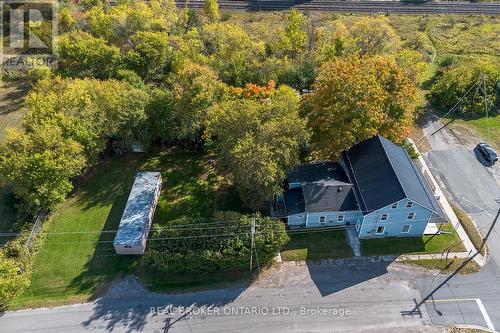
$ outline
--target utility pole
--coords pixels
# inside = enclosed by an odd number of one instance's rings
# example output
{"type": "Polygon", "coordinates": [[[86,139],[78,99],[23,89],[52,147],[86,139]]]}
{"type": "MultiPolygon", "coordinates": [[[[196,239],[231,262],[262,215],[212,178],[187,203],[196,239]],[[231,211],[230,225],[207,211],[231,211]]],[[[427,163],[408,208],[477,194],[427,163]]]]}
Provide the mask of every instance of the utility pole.
{"type": "Polygon", "coordinates": [[[488,140],[492,141],[491,140],[490,129],[489,124],[488,105],[487,86],[487,76],[485,73],[483,76],[482,88],[484,96],[484,105],[486,118],[487,126],[488,140]]]}
{"type": "Polygon", "coordinates": [[[251,236],[251,240],[250,259],[250,271],[252,271],[253,267],[253,255],[255,244],[255,234],[256,230],[255,221],[256,223],[255,218],[251,218],[251,227],[250,232],[251,236]]]}
{"type": "MultiPolygon", "coordinates": [[[[457,110],[464,100],[475,87],[476,89],[476,94],[479,90],[483,90],[482,85],[483,87],[485,81],[484,78],[484,74],[483,77],[479,77],[472,86],[470,86],[468,90],[463,94],[457,102],[444,116],[439,118],[445,118],[449,115],[457,110]]],[[[451,119],[451,120],[437,130],[432,133],[431,136],[437,133],[452,123],[455,119],[451,119]]],[[[426,136],[424,133],[415,143],[419,143],[426,136]]]]}
{"type": "MultiPolygon", "coordinates": [[[[403,314],[413,314],[419,312],[419,307],[426,302],[429,298],[433,297],[433,294],[443,286],[457,274],[462,269],[470,262],[481,252],[485,245],[488,238],[493,230],[500,215],[500,207],[488,231],[483,240],[479,249],[477,249],[475,253],[461,264],[456,270],[441,283],[426,296],[418,303],[415,306],[412,310],[403,314]]],[[[500,204],[500,199],[496,202],[500,204]]]]}

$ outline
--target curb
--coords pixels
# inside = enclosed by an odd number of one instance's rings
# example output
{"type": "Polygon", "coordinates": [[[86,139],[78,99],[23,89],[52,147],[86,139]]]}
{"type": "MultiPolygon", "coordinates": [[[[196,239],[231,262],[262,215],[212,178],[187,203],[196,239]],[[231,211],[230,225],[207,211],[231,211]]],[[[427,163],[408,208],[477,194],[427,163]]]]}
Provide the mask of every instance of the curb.
{"type": "MultiPolygon", "coordinates": [[[[407,140],[413,147],[419,156],[416,165],[424,175],[424,178],[432,183],[431,188],[434,188],[434,195],[439,197],[438,201],[444,213],[456,231],[468,253],[471,253],[478,250],[476,249],[452,208],[447,199],[429,168],[426,162],[423,158],[415,143],[411,138],[407,138],[407,140]],[[429,177],[425,177],[426,174],[429,177]]],[[[484,256],[479,253],[473,260],[481,267],[484,267],[487,261],[488,256],[484,256]]]]}
{"type": "Polygon", "coordinates": [[[470,329],[479,330],[486,332],[494,333],[498,333],[498,331],[491,330],[488,328],[476,325],[454,324],[453,327],[458,328],[470,329]]]}

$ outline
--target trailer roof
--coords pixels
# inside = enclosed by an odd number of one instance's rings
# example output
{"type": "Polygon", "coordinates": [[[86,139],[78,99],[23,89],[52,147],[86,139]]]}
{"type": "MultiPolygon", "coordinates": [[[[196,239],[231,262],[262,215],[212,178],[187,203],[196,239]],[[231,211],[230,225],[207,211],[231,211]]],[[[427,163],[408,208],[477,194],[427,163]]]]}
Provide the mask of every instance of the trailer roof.
{"type": "Polygon", "coordinates": [[[151,207],[154,203],[155,190],[161,175],[159,172],[138,172],[137,174],[122,216],[118,230],[113,243],[115,245],[129,246],[140,245],[145,231],[148,226],[149,220],[149,214],[151,207]]]}

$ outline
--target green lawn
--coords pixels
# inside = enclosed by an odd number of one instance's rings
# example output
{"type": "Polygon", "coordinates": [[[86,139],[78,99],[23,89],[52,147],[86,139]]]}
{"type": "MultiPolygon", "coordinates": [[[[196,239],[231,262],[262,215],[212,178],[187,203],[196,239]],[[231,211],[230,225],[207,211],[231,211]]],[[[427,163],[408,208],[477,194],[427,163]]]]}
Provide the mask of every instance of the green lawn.
{"type": "MultiPolygon", "coordinates": [[[[444,273],[449,273],[454,271],[463,263],[465,259],[461,258],[449,258],[448,260],[442,259],[427,259],[421,260],[407,261],[404,263],[408,264],[441,271],[444,273]]],[[[480,270],[480,266],[473,261],[470,261],[460,272],[460,274],[468,274],[477,272],[480,270]]]]}
{"type": "Polygon", "coordinates": [[[170,276],[155,275],[145,269],[141,259],[115,256],[111,243],[97,241],[113,241],[114,233],[103,233],[99,231],[116,229],[133,182],[135,173],[140,170],[161,170],[164,184],[154,223],[167,224],[173,219],[183,217],[210,218],[216,210],[237,210],[240,206],[239,199],[231,185],[215,173],[210,157],[194,152],[186,152],[176,148],[170,148],[162,152],[145,156],[134,154],[106,162],[98,166],[92,176],[86,180],[78,192],[66,201],[47,222],[44,231],[52,233],[43,242],[34,260],[34,269],[30,287],[26,293],[13,302],[12,308],[69,303],[87,300],[113,279],[124,274],[135,273],[146,278],[153,289],[177,288],[199,286],[222,281],[220,277],[212,281],[208,281],[202,277],[170,276]],[[64,232],[96,232],[92,233],[54,234],[64,232]]]}
{"type": "Polygon", "coordinates": [[[458,252],[466,250],[460,242],[460,238],[456,233],[452,225],[443,225],[442,231],[447,232],[446,234],[406,238],[393,237],[376,239],[364,240],[361,241],[363,255],[367,256],[378,255],[390,255],[411,254],[440,253],[449,250],[452,252],[458,252]]]}
{"type": "Polygon", "coordinates": [[[352,251],[346,240],[346,236],[344,230],[339,230],[335,231],[301,232],[290,233],[290,241],[281,252],[282,259],[285,261],[304,260],[314,260],[328,258],[345,258],[352,257],[352,251]]]}
{"type": "Polygon", "coordinates": [[[487,118],[485,117],[476,119],[468,120],[464,120],[460,119],[455,121],[458,125],[464,125],[473,128],[483,139],[487,141],[497,149],[500,149],[500,114],[496,115],[497,116],[487,118]],[[487,130],[489,126],[489,131],[487,130]]]}
{"type": "MultiPolygon", "coordinates": [[[[450,204],[465,231],[476,249],[480,249],[483,241],[483,237],[476,227],[472,220],[470,219],[469,215],[453,204],[450,204]]],[[[482,248],[481,253],[483,256],[486,255],[486,247],[482,248]]]]}

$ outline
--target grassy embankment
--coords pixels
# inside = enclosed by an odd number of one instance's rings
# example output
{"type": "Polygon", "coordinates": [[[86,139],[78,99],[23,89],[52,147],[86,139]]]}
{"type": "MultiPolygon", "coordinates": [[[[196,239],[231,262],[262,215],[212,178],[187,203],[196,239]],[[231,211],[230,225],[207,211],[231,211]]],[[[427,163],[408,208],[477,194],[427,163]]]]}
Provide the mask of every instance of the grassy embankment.
{"type": "MultiPolygon", "coordinates": [[[[454,259],[453,257],[448,260],[439,260],[429,259],[410,261],[405,262],[406,264],[418,266],[423,267],[427,269],[438,270],[444,273],[450,273],[454,271],[463,263],[465,259],[461,258],[454,259]]],[[[470,261],[460,272],[460,274],[466,274],[475,273],[480,270],[480,266],[473,261],[470,261]]]]}

